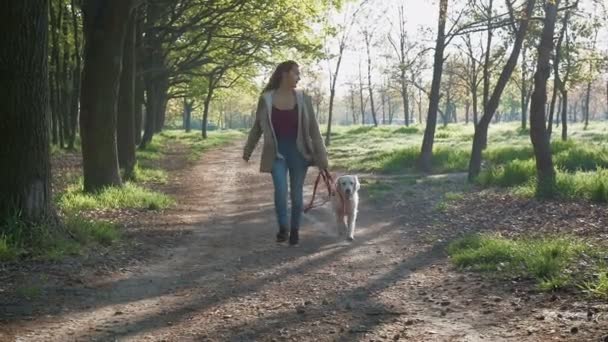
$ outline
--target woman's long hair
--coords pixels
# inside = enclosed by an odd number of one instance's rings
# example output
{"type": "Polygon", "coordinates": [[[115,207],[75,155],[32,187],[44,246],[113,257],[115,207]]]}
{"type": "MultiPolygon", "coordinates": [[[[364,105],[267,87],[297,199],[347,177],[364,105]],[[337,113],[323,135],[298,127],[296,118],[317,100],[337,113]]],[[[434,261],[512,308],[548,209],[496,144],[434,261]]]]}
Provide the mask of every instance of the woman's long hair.
{"type": "Polygon", "coordinates": [[[274,90],[278,89],[282,81],[283,73],[289,72],[294,67],[299,66],[296,62],[292,60],[288,60],[281,63],[276,67],[267,84],[262,91],[263,93],[270,90],[274,90]]]}

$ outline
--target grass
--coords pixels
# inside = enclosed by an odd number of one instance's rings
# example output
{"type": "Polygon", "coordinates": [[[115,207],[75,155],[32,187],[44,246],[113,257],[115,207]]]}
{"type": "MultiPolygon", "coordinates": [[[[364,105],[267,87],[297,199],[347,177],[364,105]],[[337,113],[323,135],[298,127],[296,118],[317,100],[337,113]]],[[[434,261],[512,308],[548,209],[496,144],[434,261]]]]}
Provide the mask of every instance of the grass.
{"type": "Polygon", "coordinates": [[[147,189],[130,182],[125,182],[123,187],[109,187],[95,194],[89,194],[84,192],[82,186],[82,180],[78,184],[74,184],[68,187],[66,191],[58,196],[57,201],[59,207],[65,212],[72,213],[82,210],[95,210],[124,209],[128,208],[135,209],[144,209],[155,210],[168,208],[176,202],[167,195],[147,189]]]}
{"type": "Polygon", "coordinates": [[[497,235],[483,234],[476,234],[464,237],[453,242],[448,247],[448,253],[452,261],[457,267],[470,269],[474,271],[489,272],[499,276],[519,276],[528,277],[536,281],[540,290],[547,291],[574,285],[578,280],[574,278],[572,268],[576,267],[576,263],[583,255],[595,255],[595,250],[579,238],[568,236],[541,238],[530,238],[508,239],[497,235]]]}
{"type": "Polygon", "coordinates": [[[21,221],[18,216],[13,216],[6,220],[0,227],[0,262],[14,261],[24,258],[51,260],[59,260],[68,255],[80,255],[86,246],[110,246],[120,240],[120,233],[116,225],[107,222],[84,219],[75,215],[67,216],[62,225],[50,222],[32,225],[21,221]]]}
{"type": "Polygon", "coordinates": [[[159,159],[162,155],[164,147],[170,144],[176,143],[185,146],[189,150],[188,161],[195,161],[199,159],[203,152],[211,148],[225,145],[237,139],[245,136],[243,132],[238,130],[213,131],[208,133],[208,138],[204,140],[200,132],[191,132],[187,133],[181,130],[168,130],[162,132],[156,136],[147,148],[143,152],[144,158],[159,159]]]}
{"type": "Polygon", "coordinates": [[[135,166],[132,181],[139,183],[151,183],[166,184],[168,180],[168,175],[166,171],[161,169],[141,167],[139,164],[135,166]]]}
{"type": "Polygon", "coordinates": [[[604,300],[608,300],[608,267],[602,266],[596,272],[593,279],[585,281],[581,284],[580,288],[591,296],[593,297],[597,297],[604,300]]]}
{"type": "MultiPolygon", "coordinates": [[[[61,214],[65,216],[62,224],[50,223],[32,225],[22,222],[18,216],[11,217],[5,222],[0,224],[0,262],[20,260],[26,258],[50,260],[58,260],[69,255],[79,255],[89,246],[110,246],[122,238],[119,229],[112,223],[86,219],[79,215],[81,211],[127,209],[144,209],[155,210],[168,208],[176,202],[167,195],[146,188],[141,185],[150,183],[163,184],[168,180],[167,172],[155,166],[174,145],[185,146],[189,160],[197,160],[205,150],[228,143],[244,135],[241,131],[227,131],[209,132],[209,139],[202,139],[199,132],[187,133],[175,130],[170,130],[157,134],[145,150],[137,150],[138,163],[134,171],[134,177],[128,181],[121,188],[110,187],[93,194],[84,193],[82,178],[74,178],[71,184],[63,191],[56,195],[55,200],[61,214]]],[[[51,151],[53,156],[61,158],[66,151],[54,146],[51,151]]],[[[76,149],[80,148],[80,141],[76,140],[76,149]]]]}

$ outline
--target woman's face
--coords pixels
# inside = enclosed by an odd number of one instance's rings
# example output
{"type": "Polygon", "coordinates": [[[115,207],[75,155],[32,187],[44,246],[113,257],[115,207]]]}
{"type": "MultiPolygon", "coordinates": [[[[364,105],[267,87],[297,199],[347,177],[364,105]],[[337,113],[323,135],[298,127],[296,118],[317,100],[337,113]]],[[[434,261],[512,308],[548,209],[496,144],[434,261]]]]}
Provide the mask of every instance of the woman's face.
{"type": "Polygon", "coordinates": [[[293,66],[289,72],[283,73],[283,82],[285,82],[285,84],[291,88],[296,88],[298,82],[299,82],[300,78],[300,74],[299,67],[297,66],[293,66]]]}

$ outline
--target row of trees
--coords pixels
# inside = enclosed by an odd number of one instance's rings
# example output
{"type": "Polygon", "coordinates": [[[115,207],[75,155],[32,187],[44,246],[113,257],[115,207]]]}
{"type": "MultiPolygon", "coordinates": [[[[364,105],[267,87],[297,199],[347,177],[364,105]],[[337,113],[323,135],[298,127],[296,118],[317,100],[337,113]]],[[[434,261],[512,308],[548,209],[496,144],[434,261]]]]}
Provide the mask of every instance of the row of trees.
{"type": "MultiPolygon", "coordinates": [[[[394,116],[395,103],[401,112],[397,115],[407,126],[418,113],[419,122],[421,102],[427,102],[431,91],[431,80],[426,81],[424,75],[428,69],[436,65],[427,62],[432,47],[424,44],[420,33],[408,32],[405,15],[408,3],[404,1],[396,10],[398,15],[394,24],[378,27],[377,22],[387,23],[368,14],[368,7],[363,9],[367,18],[359,18],[354,25],[361,27],[358,41],[351,38],[351,48],[360,47],[359,75],[352,75],[350,80],[342,84],[350,89],[342,100],[344,110],[359,115],[349,118],[349,122],[381,123],[379,110],[391,111],[389,122],[394,116]],[[379,52],[372,64],[366,50],[371,44],[379,52]],[[375,84],[370,80],[373,72],[375,84]],[[379,56],[383,63],[377,63],[379,56]]],[[[445,15],[451,26],[446,34],[446,55],[443,63],[444,75],[439,90],[439,103],[437,111],[443,124],[457,121],[456,110],[464,121],[477,123],[491,94],[491,86],[498,82],[500,71],[516,35],[516,16],[524,10],[523,4],[516,1],[502,2],[476,0],[467,2],[454,10],[457,16],[445,15]]],[[[556,47],[558,53],[555,65],[564,79],[559,82],[551,82],[550,89],[555,94],[553,103],[549,108],[553,109],[554,115],[548,115],[548,119],[557,123],[553,118],[562,112],[561,108],[568,105],[560,89],[560,85],[569,93],[575,92],[577,100],[583,95],[583,102],[571,103],[569,109],[573,111],[572,120],[577,120],[578,109],[582,108],[581,119],[587,121],[593,113],[593,87],[600,87],[602,92],[596,92],[595,101],[603,101],[597,106],[595,114],[604,115],[606,85],[599,76],[606,70],[602,65],[603,59],[598,50],[598,33],[602,26],[602,5],[587,1],[584,9],[578,7],[578,2],[571,1],[561,10],[560,29],[555,38],[563,43],[556,47]]],[[[535,19],[530,22],[528,32],[524,37],[517,63],[499,101],[499,109],[504,115],[496,114],[496,119],[515,119],[515,113],[520,115],[523,130],[527,128],[527,117],[532,87],[534,68],[542,23],[538,18],[542,16],[542,8],[538,4],[534,10],[535,19]]],[[[342,49],[335,48],[334,54],[328,53],[328,60],[339,63],[342,49]]],[[[333,108],[333,103],[322,96],[318,99],[323,102],[328,111],[333,108]]],[[[329,70],[329,79],[335,82],[335,70],[329,70]]],[[[346,25],[341,25],[343,36],[349,32],[346,25]]],[[[324,84],[320,86],[331,96],[332,87],[327,91],[324,84]]]]}
{"type": "MultiPolygon", "coordinates": [[[[530,134],[535,153],[538,172],[538,189],[541,194],[551,194],[554,188],[555,176],[551,158],[550,137],[552,122],[554,116],[557,92],[561,91],[562,103],[567,108],[567,90],[572,84],[567,82],[572,81],[573,50],[568,47],[570,39],[566,34],[571,21],[572,13],[578,9],[578,1],[564,1],[550,0],[542,2],[538,7],[535,0],[527,0],[520,4],[515,1],[506,0],[508,14],[504,20],[496,20],[503,16],[493,16],[493,0],[483,2],[487,15],[482,19],[488,21],[485,27],[487,40],[484,60],[477,60],[483,70],[481,76],[483,91],[481,99],[482,115],[476,123],[469,168],[469,179],[473,180],[479,173],[481,168],[482,152],[487,146],[488,128],[497,110],[504,91],[516,68],[518,60],[522,60],[522,76],[521,80],[522,100],[522,116],[526,113],[526,101],[530,98],[530,134]],[[502,65],[502,69],[496,69],[500,76],[490,85],[490,51],[494,29],[501,26],[505,27],[513,36],[507,60],[502,65]],[[532,87],[526,87],[527,71],[525,57],[519,58],[526,43],[530,50],[536,45],[536,62],[532,87]],[[547,82],[553,70],[554,84],[549,111],[546,110],[547,100],[547,82]],[[533,25],[535,14],[540,11],[539,7],[543,9],[542,22],[538,25],[533,25]],[[559,14],[563,19],[555,45],[555,29],[559,14]],[[562,70],[560,62],[563,56],[569,63],[562,70]],[[533,30],[540,28],[540,34],[533,30]]],[[[440,89],[444,60],[443,52],[446,44],[454,35],[445,32],[448,0],[441,0],[440,4],[439,27],[437,32],[432,89],[429,98],[429,108],[419,164],[420,170],[427,171],[431,169],[432,151],[440,93],[440,89]]],[[[562,138],[567,139],[567,110],[562,108],[562,138]]],[[[600,66],[600,57],[584,61],[591,64],[589,71],[600,66]]],[[[475,76],[471,76],[471,94],[475,92],[475,76]]],[[[475,27],[477,23],[465,24],[459,27],[475,27]]],[[[586,117],[588,121],[589,106],[587,103],[586,117]]],[[[467,49],[471,52],[470,45],[466,39],[467,49]]],[[[599,26],[596,24],[591,27],[597,31],[599,26]]],[[[595,52],[596,47],[592,46],[590,51],[595,52]]],[[[476,102],[477,98],[473,96],[471,101],[476,102]]],[[[528,121],[522,117],[523,125],[528,121]]],[[[477,63],[471,58],[471,65],[477,63]]],[[[587,92],[589,98],[590,89],[587,92]]]]}
{"type": "Polygon", "coordinates": [[[122,186],[122,176],[129,177],[134,170],[136,145],[143,149],[165,125],[168,100],[181,97],[185,108],[194,108],[202,98],[205,122],[216,90],[240,84],[251,84],[259,69],[269,65],[272,59],[284,57],[296,50],[300,56],[313,56],[320,53],[320,45],[307,24],[318,21],[327,8],[340,5],[340,1],[309,0],[296,2],[280,0],[23,0],[3,2],[0,6],[1,32],[0,76],[2,83],[0,94],[0,108],[3,118],[0,128],[2,166],[0,204],[0,218],[18,214],[25,220],[37,220],[54,214],[51,206],[49,144],[54,143],[62,147],[73,148],[79,135],[82,148],[84,191],[94,192],[108,186],[122,186]]]}

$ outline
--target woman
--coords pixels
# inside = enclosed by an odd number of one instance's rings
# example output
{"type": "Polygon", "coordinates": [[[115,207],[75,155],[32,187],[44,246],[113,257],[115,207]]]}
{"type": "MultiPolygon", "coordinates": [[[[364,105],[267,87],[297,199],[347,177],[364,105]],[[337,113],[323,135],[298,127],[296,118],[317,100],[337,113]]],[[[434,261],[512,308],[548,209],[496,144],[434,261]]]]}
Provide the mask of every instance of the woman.
{"type": "Polygon", "coordinates": [[[254,124],[249,133],[248,139],[244,148],[243,159],[248,161],[262,134],[264,137],[262,150],[260,172],[271,172],[274,188],[274,197],[275,209],[279,227],[276,237],[277,242],[283,242],[287,240],[289,227],[289,245],[297,245],[299,241],[299,229],[301,216],[303,209],[303,186],[308,166],[316,166],[320,169],[326,169],[328,165],[327,152],[314,113],[311,98],[302,91],[295,89],[300,77],[299,67],[295,61],[285,61],[277,66],[259,99],[254,124]],[[289,226],[287,216],[287,175],[288,173],[291,193],[291,221],[289,226]]]}

